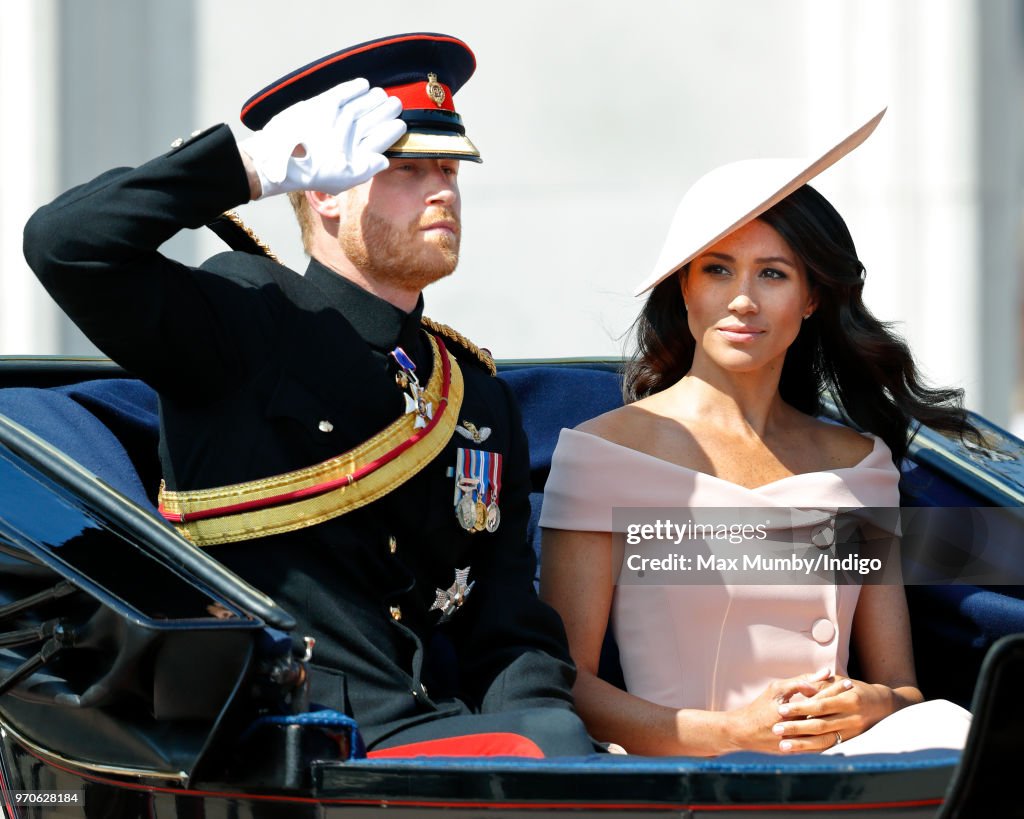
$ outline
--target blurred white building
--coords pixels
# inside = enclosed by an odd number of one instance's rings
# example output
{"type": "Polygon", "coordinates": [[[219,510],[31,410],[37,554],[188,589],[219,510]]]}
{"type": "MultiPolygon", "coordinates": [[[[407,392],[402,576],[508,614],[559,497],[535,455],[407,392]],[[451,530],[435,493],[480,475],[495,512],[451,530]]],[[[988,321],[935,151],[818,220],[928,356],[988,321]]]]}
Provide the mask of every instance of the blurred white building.
{"type": "MultiPolygon", "coordinates": [[[[457,104],[486,162],[461,174],[465,204],[463,259],[455,276],[427,291],[427,313],[460,329],[500,357],[617,355],[640,304],[628,294],[654,262],[676,201],[691,181],[716,164],[752,156],[803,155],[886,103],[890,111],[871,140],[816,183],[846,217],[868,270],[867,301],[879,317],[899,323],[931,381],[966,387],[969,405],[1005,425],[1024,399],[1015,393],[1022,350],[1020,266],[1023,8],[1012,0],[680,0],[484,3],[469,0],[395,1],[385,5],[267,0],[4,0],[0,14],[0,354],[95,352],[37,286],[21,255],[21,229],[34,207],[113,165],[139,163],[166,149],[174,138],[222,120],[234,123],[243,100],[281,74],[346,45],[400,31],[443,31],[465,39],[477,54],[479,69],[457,104]]],[[[305,264],[291,213],[283,199],[246,206],[242,215],[285,260],[302,270],[305,264]]],[[[166,252],[195,264],[221,247],[213,235],[189,234],[172,240],[166,252]]]]}

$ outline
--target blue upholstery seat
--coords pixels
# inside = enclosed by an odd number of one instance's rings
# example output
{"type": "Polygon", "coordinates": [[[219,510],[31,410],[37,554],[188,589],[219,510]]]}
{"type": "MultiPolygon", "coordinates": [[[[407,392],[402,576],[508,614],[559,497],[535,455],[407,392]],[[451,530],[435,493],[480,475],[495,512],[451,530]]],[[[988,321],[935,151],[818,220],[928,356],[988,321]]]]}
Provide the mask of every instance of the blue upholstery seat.
{"type": "Polygon", "coordinates": [[[109,485],[139,505],[154,508],[160,473],[157,453],[158,433],[158,415],[156,395],[151,388],[139,381],[130,379],[102,379],[51,388],[8,388],[0,390],[0,412],[75,460],[109,485]]]}

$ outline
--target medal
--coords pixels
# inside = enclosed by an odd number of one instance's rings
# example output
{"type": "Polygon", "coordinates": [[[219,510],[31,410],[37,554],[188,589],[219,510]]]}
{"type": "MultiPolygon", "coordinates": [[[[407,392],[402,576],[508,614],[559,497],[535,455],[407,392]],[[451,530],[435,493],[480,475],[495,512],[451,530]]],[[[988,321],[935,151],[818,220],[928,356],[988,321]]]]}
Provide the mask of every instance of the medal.
{"type": "Polygon", "coordinates": [[[486,528],[487,508],[483,500],[478,499],[475,504],[475,512],[474,531],[482,531],[486,528]]]}
{"type": "Polygon", "coordinates": [[[433,416],[433,408],[431,403],[425,400],[422,393],[422,389],[415,373],[416,366],[412,360],[401,347],[396,347],[390,354],[400,368],[400,372],[396,376],[396,383],[404,390],[405,407],[404,414],[416,413],[417,417],[414,422],[414,429],[425,428],[433,416]]]}
{"type": "Polygon", "coordinates": [[[485,527],[487,531],[492,533],[496,531],[500,524],[500,510],[497,504],[492,502],[487,508],[485,527]]]}
{"type": "Polygon", "coordinates": [[[476,510],[471,494],[466,494],[456,503],[456,516],[461,526],[468,531],[474,531],[476,519],[476,510]]]}
{"type": "Polygon", "coordinates": [[[501,484],[501,477],[502,455],[498,453],[490,453],[492,457],[490,462],[487,486],[485,518],[484,527],[489,533],[493,533],[499,528],[501,517],[498,502],[501,484]]]}
{"type": "Polygon", "coordinates": [[[454,507],[457,520],[462,528],[470,532],[495,531],[500,524],[500,512],[498,508],[502,454],[474,449],[458,448],[456,454],[454,507]]]}

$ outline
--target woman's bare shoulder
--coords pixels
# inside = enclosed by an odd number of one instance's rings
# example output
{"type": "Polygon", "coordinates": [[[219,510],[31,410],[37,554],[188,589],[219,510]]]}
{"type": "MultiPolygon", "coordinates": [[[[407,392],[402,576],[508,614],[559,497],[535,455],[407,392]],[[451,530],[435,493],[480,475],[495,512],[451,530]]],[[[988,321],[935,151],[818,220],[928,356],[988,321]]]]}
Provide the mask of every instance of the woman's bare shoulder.
{"type": "Polygon", "coordinates": [[[866,436],[849,427],[814,418],[808,418],[808,438],[821,453],[827,468],[840,468],[853,466],[863,461],[871,454],[875,445],[874,438],[866,436]]]}
{"type": "Polygon", "coordinates": [[[644,407],[644,401],[638,401],[612,410],[590,419],[578,425],[575,430],[593,435],[617,444],[628,446],[635,442],[638,436],[643,436],[649,431],[650,423],[659,417],[644,407]]]}
{"type": "Polygon", "coordinates": [[[631,415],[629,411],[632,405],[619,407],[587,420],[576,426],[574,430],[610,440],[614,440],[623,428],[628,428],[631,424],[630,420],[631,415]]]}

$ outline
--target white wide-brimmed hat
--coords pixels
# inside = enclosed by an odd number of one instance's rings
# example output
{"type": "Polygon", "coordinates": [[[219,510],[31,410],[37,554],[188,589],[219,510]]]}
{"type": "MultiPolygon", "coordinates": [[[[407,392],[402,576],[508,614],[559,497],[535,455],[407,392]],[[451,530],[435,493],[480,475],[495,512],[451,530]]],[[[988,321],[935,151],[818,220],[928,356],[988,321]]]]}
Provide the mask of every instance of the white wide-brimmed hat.
{"type": "Polygon", "coordinates": [[[815,177],[859,145],[873,132],[887,109],[883,108],[866,122],[822,153],[804,158],[744,160],[719,167],[702,176],[684,195],[675,213],[662,250],[652,272],[636,289],[634,295],[642,295],[729,234],[766,211],[815,177]]]}

